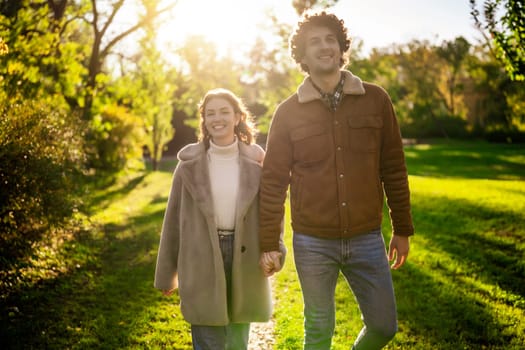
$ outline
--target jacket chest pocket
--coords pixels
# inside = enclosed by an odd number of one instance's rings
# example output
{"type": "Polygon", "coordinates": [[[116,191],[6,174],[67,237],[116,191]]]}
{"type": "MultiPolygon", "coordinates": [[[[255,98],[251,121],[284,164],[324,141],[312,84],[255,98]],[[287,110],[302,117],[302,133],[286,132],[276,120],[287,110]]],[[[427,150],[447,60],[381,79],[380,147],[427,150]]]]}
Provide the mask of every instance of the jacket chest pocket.
{"type": "Polygon", "coordinates": [[[379,151],[381,143],[381,131],[383,126],[383,122],[380,116],[374,115],[360,115],[358,116],[352,116],[348,118],[349,135],[348,140],[350,150],[356,152],[375,152],[379,151]]]}
{"type": "Polygon", "coordinates": [[[294,160],[300,163],[304,163],[305,164],[318,162],[326,159],[329,155],[329,136],[326,125],[317,123],[319,124],[313,124],[302,126],[291,131],[290,135],[293,146],[293,152],[294,160]]]}

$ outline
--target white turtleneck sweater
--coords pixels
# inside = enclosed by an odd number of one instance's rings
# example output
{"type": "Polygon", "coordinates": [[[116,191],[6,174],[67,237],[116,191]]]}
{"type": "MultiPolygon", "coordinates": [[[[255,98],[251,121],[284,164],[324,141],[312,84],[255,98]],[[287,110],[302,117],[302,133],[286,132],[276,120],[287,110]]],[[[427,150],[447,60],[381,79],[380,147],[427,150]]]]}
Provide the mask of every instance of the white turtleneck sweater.
{"type": "Polygon", "coordinates": [[[226,146],[219,146],[210,141],[210,145],[208,152],[209,169],[212,195],[214,205],[215,221],[218,229],[231,230],[235,229],[235,222],[236,208],[239,186],[239,152],[237,138],[233,144],[226,146]]]}

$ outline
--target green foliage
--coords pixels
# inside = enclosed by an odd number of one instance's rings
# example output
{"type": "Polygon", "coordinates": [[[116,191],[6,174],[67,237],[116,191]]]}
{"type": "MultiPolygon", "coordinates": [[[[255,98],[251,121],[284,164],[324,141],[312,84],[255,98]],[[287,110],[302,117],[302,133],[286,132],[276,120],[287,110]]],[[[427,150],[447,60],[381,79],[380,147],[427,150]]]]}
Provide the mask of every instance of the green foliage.
{"type": "Polygon", "coordinates": [[[378,84],[386,89],[393,101],[401,128],[404,136],[414,138],[441,137],[459,137],[484,136],[488,130],[496,128],[510,134],[524,129],[524,90],[521,82],[510,81],[500,66],[483,46],[472,46],[463,38],[459,37],[451,41],[444,41],[439,47],[427,41],[413,41],[405,45],[393,45],[387,48],[373,50],[367,59],[354,54],[349,69],[365,80],[378,84]]]}
{"type": "Polygon", "coordinates": [[[87,151],[89,159],[89,166],[96,172],[100,172],[103,174],[109,174],[116,173],[130,167],[137,167],[142,156],[142,146],[144,141],[143,122],[140,118],[129,112],[125,107],[114,105],[108,105],[101,108],[100,113],[96,114],[90,123],[89,128],[90,132],[88,136],[89,147],[87,151]]]}
{"type": "Polygon", "coordinates": [[[79,106],[80,89],[86,70],[82,64],[85,57],[85,45],[77,40],[82,36],[78,35],[80,27],[75,23],[66,22],[64,18],[54,17],[49,9],[46,1],[35,1],[33,5],[21,4],[11,16],[0,15],[0,37],[9,50],[0,55],[0,86],[11,98],[19,96],[26,98],[45,98],[52,94],[55,100],[59,100],[73,107],[79,106]]]}
{"type": "Polygon", "coordinates": [[[46,101],[13,101],[9,103],[2,95],[0,105],[0,180],[1,184],[0,207],[0,272],[5,272],[9,266],[18,262],[31,250],[32,245],[53,228],[66,222],[77,209],[80,199],[76,195],[81,187],[81,174],[84,164],[82,148],[82,128],[76,115],[68,114],[46,101]]]}
{"type": "MultiPolygon", "coordinates": [[[[439,58],[438,52],[428,41],[420,41],[414,40],[402,48],[397,56],[399,68],[399,77],[400,81],[399,85],[403,86],[403,93],[398,96],[402,99],[396,102],[401,123],[404,127],[408,125],[418,127],[424,125],[427,133],[444,137],[449,137],[449,131],[442,121],[445,119],[454,119],[455,116],[450,114],[444,95],[440,89],[440,83],[444,78],[444,67],[439,58]]],[[[458,123],[456,126],[462,125],[458,123]]]]}
{"type": "Polygon", "coordinates": [[[9,48],[7,44],[4,41],[2,37],[0,37],[0,56],[7,54],[9,52],[9,48]]]}
{"type": "Polygon", "coordinates": [[[470,0],[472,12],[471,13],[475,21],[476,26],[482,30],[488,30],[491,36],[495,51],[496,56],[504,66],[509,76],[512,80],[521,81],[525,81],[525,4],[523,0],[485,0],[483,4],[483,11],[485,23],[479,18],[480,13],[477,7],[475,0],[470,0]],[[503,2],[503,8],[500,7],[503,2]]]}
{"type": "Polygon", "coordinates": [[[305,11],[310,10],[308,9],[322,8],[326,8],[334,6],[338,1],[339,0],[293,0],[292,5],[296,11],[296,13],[300,15],[305,11]]]}
{"type": "MultiPolygon", "coordinates": [[[[439,138],[443,136],[444,129],[447,137],[454,138],[468,138],[470,136],[467,130],[467,121],[458,117],[451,117],[444,115],[428,120],[421,118],[415,118],[409,123],[405,123],[401,124],[401,132],[404,138],[426,139],[429,138],[439,138]]],[[[416,108],[412,113],[415,114],[418,112],[416,108]]]]}
{"type": "Polygon", "coordinates": [[[252,110],[256,117],[257,127],[260,133],[257,141],[264,145],[271,120],[276,107],[280,103],[294,92],[305,77],[289,56],[287,45],[288,38],[293,27],[283,23],[279,23],[277,17],[273,16],[271,17],[273,33],[284,45],[271,48],[262,38],[258,38],[255,42],[252,49],[249,53],[249,63],[246,68],[242,77],[245,83],[245,94],[250,97],[249,101],[252,105],[256,105],[260,108],[252,110]]]}
{"type": "Polygon", "coordinates": [[[198,125],[197,108],[199,102],[207,91],[214,88],[223,87],[241,95],[242,86],[240,80],[240,72],[242,72],[242,67],[229,55],[223,56],[219,55],[218,50],[215,44],[204,37],[199,35],[188,37],[183,46],[178,52],[187,69],[187,73],[179,78],[178,89],[176,95],[176,108],[183,111],[189,116],[194,117],[194,125],[198,125]]]}
{"type": "Polygon", "coordinates": [[[505,73],[498,62],[484,51],[482,51],[469,58],[468,69],[470,80],[468,83],[468,87],[470,95],[466,96],[466,104],[469,110],[468,116],[473,135],[482,136],[487,132],[494,129],[505,130],[511,130],[519,127],[523,122],[523,115],[519,107],[523,105],[521,98],[524,94],[521,83],[511,80],[505,73]]]}
{"type": "Polygon", "coordinates": [[[155,41],[154,28],[147,27],[146,35],[141,41],[142,53],[131,81],[124,79],[130,83],[132,82],[135,89],[134,96],[131,102],[132,108],[135,114],[143,119],[145,130],[145,146],[152,161],[154,170],[156,170],[166,144],[171,141],[175,132],[171,122],[173,107],[173,103],[176,87],[174,83],[176,75],[175,70],[167,68],[168,66],[160,51],[156,49],[154,42],[155,41]]]}
{"type": "Polygon", "coordinates": [[[464,71],[462,68],[469,54],[470,44],[466,39],[461,36],[452,41],[444,41],[441,46],[436,48],[437,54],[448,64],[445,66],[446,74],[445,90],[446,91],[444,100],[450,115],[458,115],[456,94],[460,92],[463,87],[460,81],[464,71]]]}

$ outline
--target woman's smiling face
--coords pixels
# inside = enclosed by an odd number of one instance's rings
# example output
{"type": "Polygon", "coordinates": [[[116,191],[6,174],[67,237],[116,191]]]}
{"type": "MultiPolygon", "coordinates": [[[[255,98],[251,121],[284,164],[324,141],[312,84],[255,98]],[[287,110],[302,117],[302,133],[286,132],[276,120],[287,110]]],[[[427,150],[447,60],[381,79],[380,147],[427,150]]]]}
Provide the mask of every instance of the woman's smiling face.
{"type": "Polygon", "coordinates": [[[235,112],[231,104],[226,99],[218,97],[214,97],[207,102],[204,110],[205,126],[214,144],[221,146],[231,145],[235,139],[234,127],[240,122],[240,115],[235,112]]]}

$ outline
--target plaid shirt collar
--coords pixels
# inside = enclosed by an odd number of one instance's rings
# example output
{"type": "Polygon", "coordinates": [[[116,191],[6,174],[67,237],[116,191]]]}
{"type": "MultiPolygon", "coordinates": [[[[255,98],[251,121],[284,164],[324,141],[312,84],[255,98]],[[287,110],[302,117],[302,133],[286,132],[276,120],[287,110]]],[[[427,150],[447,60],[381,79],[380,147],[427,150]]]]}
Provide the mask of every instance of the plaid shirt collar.
{"type": "Polygon", "coordinates": [[[333,93],[326,93],[321,90],[310,78],[312,84],[319,93],[321,95],[321,99],[330,110],[330,111],[335,112],[341,101],[344,95],[343,88],[345,80],[345,74],[341,74],[341,77],[333,93]]]}

